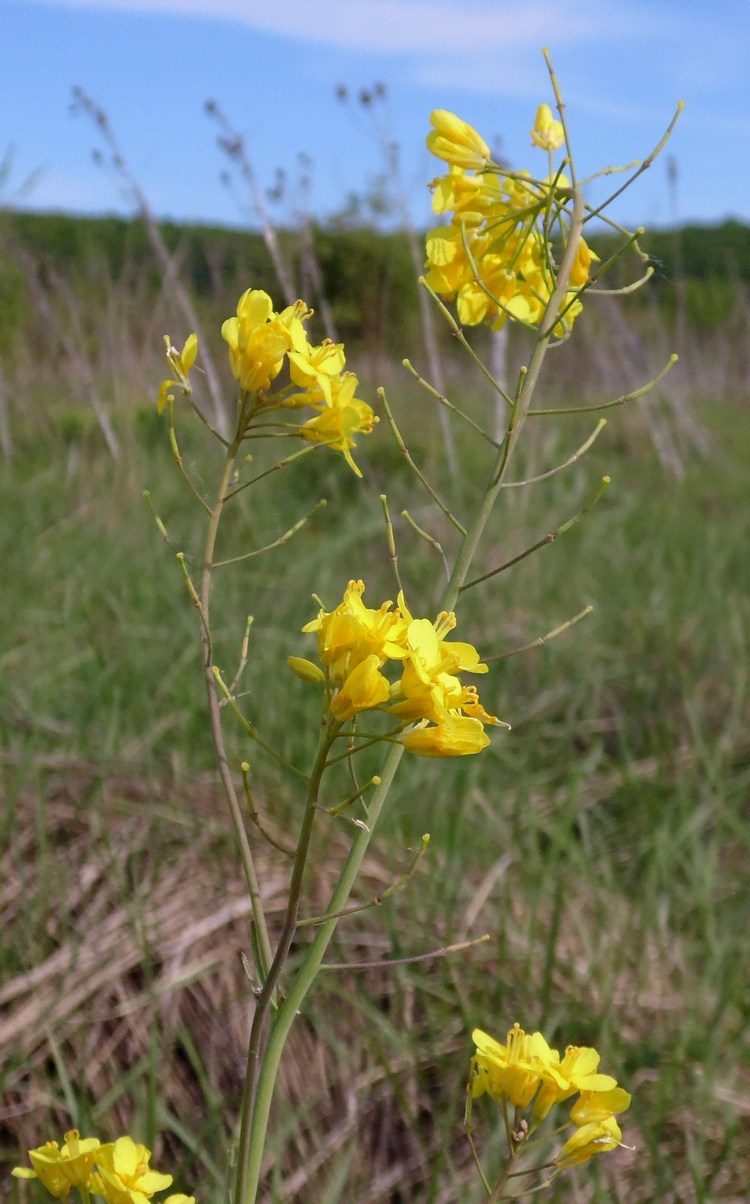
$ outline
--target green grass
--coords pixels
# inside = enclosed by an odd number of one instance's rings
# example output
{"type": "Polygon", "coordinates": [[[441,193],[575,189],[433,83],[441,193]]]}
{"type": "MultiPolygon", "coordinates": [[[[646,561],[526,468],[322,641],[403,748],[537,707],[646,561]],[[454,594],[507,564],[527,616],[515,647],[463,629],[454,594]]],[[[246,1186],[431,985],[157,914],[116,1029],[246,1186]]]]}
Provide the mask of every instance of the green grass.
{"type": "MultiPolygon", "coordinates": [[[[714,449],[676,481],[662,471],[637,419],[623,415],[576,467],[528,491],[509,491],[485,543],[486,569],[513,557],[580,509],[606,471],[614,482],[594,512],[559,540],[465,596],[458,633],[491,657],[525,645],[591,604],[594,613],[548,645],[500,662],[480,684],[484,704],[512,724],[483,755],[454,764],[404,761],[358,897],[371,899],[402,872],[423,831],[432,833],[430,850],[406,889],[340,928],[335,960],[407,957],[488,932],[492,940],[465,953],[386,971],[324,976],[295,1031],[276,1112],[274,1200],[480,1201],[460,1125],[472,1028],[542,1027],[552,1044],[594,1044],[635,1099],[624,1125],[627,1149],[584,1169],[546,1199],[635,1202],[739,1200],[749,1175],[746,956],[750,774],[748,659],[750,580],[744,513],[750,430],[740,409],[711,403],[701,409],[714,449]]],[[[179,1187],[219,1200],[226,1146],[238,1096],[249,989],[238,954],[247,948],[247,916],[240,909],[241,885],[215,782],[200,676],[197,622],[173,553],[200,556],[201,516],[173,468],[163,430],[146,411],[125,432],[123,460],[113,466],[94,431],[70,422],[37,444],[29,437],[0,477],[4,587],[0,688],[3,740],[3,983],[17,986],[0,1024],[5,1154],[58,1135],[71,1119],[108,1134],[130,1127],[180,1169],[179,1187]],[[148,487],[173,544],[162,542],[141,495],[148,487]],[[20,982],[36,966],[48,970],[36,987],[20,982]]],[[[377,494],[385,488],[395,517],[405,505],[450,547],[451,531],[426,508],[381,425],[359,458],[368,475],[362,487],[326,452],[272,477],[238,505],[224,555],[245,551],[279,537],[323,496],[329,498],[287,546],[223,571],[216,594],[217,663],[232,677],[248,612],[254,615],[244,705],[266,740],[303,765],[316,738],[311,689],[286,672],[285,657],[311,647],[299,629],[315,612],[314,591],[332,606],[350,576],[366,578],[370,604],[394,595],[377,494]]],[[[300,807],[289,779],[237,732],[229,740],[234,761],[251,754],[259,808],[282,836],[300,807]]],[[[438,559],[397,520],[401,573],[413,609],[430,613],[440,588],[438,559]]],[[[321,908],[351,830],[346,819],[321,824],[309,909],[321,908]]],[[[554,439],[533,429],[521,476],[566,459],[585,435],[577,422],[554,439]]],[[[439,449],[425,435],[425,406],[414,400],[404,418],[410,447],[451,492],[439,449]]],[[[210,492],[213,453],[186,431],[185,462],[210,492]]],[[[283,899],[283,860],[262,852],[274,916],[283,899]]],[[[479,1142],[490,1162],[500,1134],[482,1100],[476,1114],[479,1142]]],[[[476,475],[474,445],[461,440],[460,461],[476,475]]]]}

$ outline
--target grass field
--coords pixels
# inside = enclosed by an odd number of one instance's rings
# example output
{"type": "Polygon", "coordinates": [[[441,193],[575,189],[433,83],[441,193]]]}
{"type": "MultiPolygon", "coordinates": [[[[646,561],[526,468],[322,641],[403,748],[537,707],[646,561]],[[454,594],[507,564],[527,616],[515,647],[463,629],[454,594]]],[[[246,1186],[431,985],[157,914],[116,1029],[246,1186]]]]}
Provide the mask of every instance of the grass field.
{"type": "MultiPolygon", "coordinates": [[[[483,684],[484,705],[512,724],[482,756],[453,763],[405,762],[357,892],[364,902],[402,874],[423,832],[432,833],[429,851],[405,889],[339,928],[337,962],[408,957],[489,932],[491,940],[463,953],[397,967],[327,973],[301,1017],[287,1058],[274,1123],[268,1201],[446,1204],[483,1199],[461,1127],[471,1030],[477,1024],[501,1038],[515,1020],[555,1044],[592,1044],[635,1099],[623,1125],[626,1148],[581,1169],[545,1197],[554,1201],[701,1202],[746,1200],[750,1166],[747,934],[750,929],[750,763],[748,661],[750,585],[746,513],[750,426],[741,406],[706,397],[697,410],[710,452],[689,457],[682,479],[663,471],[648,435],[648,402],[614,420],[586,458],[532,490],[507,491],[483,553],[487,567],[509,560],[578,511],[606,472],[614,482],[593,513],[554,543],[467,595],[458,632],[490,657],[522,647],[592,604],[592,615],[543,647],[500,662],[483,684]]],[[[238,1098],[252,995],[239,955],[248,949],[248,909],[213,766],[201,679],[197,622],[173,554],[200,552],[200,516],[173,468],[164,427],[152,410],[132,408],[118,420],[123,455],[113,463],[95,426],[75,410],[53,418],[43,437],[25,429],[0,477],[2,600],[2,962],[0,1036],[2,1154],[7,1163],[67,1127],[136,1133],[203,1203],[221,1199],[238,1098]],[[149,487],[172,547],[162,542],[141,493],[149,487]]],[[[227,554],[275,540],[324,496],[329,500],[285,546],[227,572],[217,599],[218,662],[231,677],[248,612],[255,616],[245,702],[263,737],[301,765],[315,743],[307,687],[284,669],[287,655],[310,652],[300,628],[314,614],[313,591],[332,606],[349,577],[366,576],[371,604],[394,592],[377,493],[439,530],[381,425],[362,450],[363,487],[325,452],[279,474],[235,512],[227,554]]],[[[288,777],[248,746],[240,731],[229,742],[236,763],[253,752],[263,821],[283,840],[297,805],[288,777]]],[[[438,559],[400,522],[396,534],[407,595],[430,614],[439,588],[438,559]]],[[[427,401],[395,386],[389,392],[415,452],[439,478],[447,476],[427,401]]],[[[352,829],[346,819],[321,823],[306,911],[322,907],[352,829]]],[[[568,457],[584,437],[578,422],[554,434],[533,428],[517,475],[534,475],[568,457]]],[[[284,858],[260,843],[265,893],[272,925],[284,902],[284,858]]],[[[184,453],[202,488],[210,489],[212,451],[186,431],[184,453]]],[[[476,1107],[477,1139],[490,1164],[501,1135],[489,1108],[476,1107]]],[[[457,451],[466,479],[482,468],[459,440],[457,451]]]]}

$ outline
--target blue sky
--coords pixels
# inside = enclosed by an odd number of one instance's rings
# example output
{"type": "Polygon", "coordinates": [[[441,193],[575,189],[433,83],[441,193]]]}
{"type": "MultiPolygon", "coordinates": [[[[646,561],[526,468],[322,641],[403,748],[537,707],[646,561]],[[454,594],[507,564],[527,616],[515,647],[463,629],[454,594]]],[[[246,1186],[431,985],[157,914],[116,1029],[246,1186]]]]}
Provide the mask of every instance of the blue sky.
{"type": "Polygon", "coordinates": [[[541,152],[531,150],[528,133],[537,103],[551,97],[541,46],[549,46],[564,93],[580,174],[645,156],[656,144],[681,98],[687,106],[666,154],[617,206],[616,217],[628,225],[665,226],[673,219],[715,222],[730,216],[750,222],[750,156],[748,150],[750,7],[746,0],[534,0],[44,0],[0,0],[0,43],[3,47],[3,82],[0,91],[0,157],[10,152],[10,169],[0,191],[0,203],[87,213],[131,213],[134,206],[114,174],[92,160],[98,134],[89,119],[70,113],[71,87],[79,84],[107,112],[127,160],[158,216],[239,225],[247,220],[246,198],[219,181],[226,162],[216,145],[217,129],[204,114],[204,101],[213,97],[243,135],[260,183],[270,187],[279,166],[290,172],[283,217],[304,203],[298,184],[297,153],[311,156],[309,206],[321,218],[336,212],[382,168],[382,142],[398,142],[404,186],[415,222],[429,222],[428,181],[441,170],[423,147],[431,108],[449,108],[476,126],[514,165],[542,169],[541,152]],[[387,86],[387,100],[370,113],[336,100],[335,85],[345,84],[354,94],[378,81],[387,86]],[[676,183],[670,189],[667,154],[676,167],[676,183]],[[24,196],[24,184],[33,172],[37,178],[24,196]]]}

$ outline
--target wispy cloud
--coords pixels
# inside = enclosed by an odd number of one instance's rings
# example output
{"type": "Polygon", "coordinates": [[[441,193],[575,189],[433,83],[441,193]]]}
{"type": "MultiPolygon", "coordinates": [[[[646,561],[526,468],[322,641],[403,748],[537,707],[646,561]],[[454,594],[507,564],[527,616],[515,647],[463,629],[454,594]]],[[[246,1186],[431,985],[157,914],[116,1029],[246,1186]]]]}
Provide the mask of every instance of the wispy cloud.
{"type": "Polygon", "coordinates": [[[456,56],[538,49],[543,41],[551,40],[556,47],[597,43],[614,38],[644,38],[663,30],[664,22],[646,2],[625,4],[604,0],[594,5],[582,5],[579,0],[528,0],[502,4],[497,0],[276,0],[131,0],[43,0],[48,4],[94,11],[113,11],[184,18],[195,17],[240,24],[269,33],[330,47],[379,53],[428,55],[447,51],[456,56]]]}

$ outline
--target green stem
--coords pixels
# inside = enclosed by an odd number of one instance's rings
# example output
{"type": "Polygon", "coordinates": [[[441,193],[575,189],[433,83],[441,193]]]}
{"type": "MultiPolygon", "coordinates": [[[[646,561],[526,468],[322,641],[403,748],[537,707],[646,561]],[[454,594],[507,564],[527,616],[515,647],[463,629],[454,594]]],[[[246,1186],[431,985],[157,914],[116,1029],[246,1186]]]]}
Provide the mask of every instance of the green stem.
{"type": "MultiPolygon", "coordinates": [[[[257,1201],[271,1104],[281,1058],[292,1025],[319,972],[326,952],[338,924],[338,914],[344,909],[365,856],[404,750],[402,745],[393,745],[381,774],[381,782],[374,792],[369,806],[367,829],[358,829],[327,909],[332,918],[321,923],[291,986],[274,1017],[258,1071],[253,1101],[244,1114],[235,1204],[253,1204],[257,1201]]],[[[527,371],[514,404],[508,428],[475,519],[467,531],[441,602],[441,609],[452,610],[470,567],[500,489],[506,468],[526,418],[541,369],[564,300],[581,233],[584,208],[581,194],[576,191],[570,234],[556,284],[545,311],[542,333],[538,336],[527,371]]],[[[248,1065],[248,1073],[256,1074],[256,1067],[248,1065]]]]}
{"type": "Polygon", "coordinates": [[[357,876],[404,749],[399,745],[393,745],[381,775],[382,779],[371,799],[368,816],[369,831],[358,829],[327,909],[332,918],[320,924],[306,956],[286,996],[273,1020],[259,1075],[253,1111],[246,1185],[243,1193],[236,1196],[236,1204],[253,1204],[257,1199],[270,1108],[280,1060],[289,1032],[303,1002],[314,982],[338,923],[337,913],[344,909],[357,876]]]}
{"type": "MultiPolygon", "coordinates": [[[[235,1204],[255,1200],[267,1125],[267,1111],[262,1133],[258,1138],[256,1122],[263,1074],[266,1069],[274,1026],[266,1050],[262,1049],[266,1020],[296,931],[303,881],[318,802],[321,782],[330,750],[342,727],[341,722],[331,719],[322,729],[314,765],[310,777],[305,807],[296,850],[284,922],[275,953],[256,1003],[248,1046],[246,1072],[241,1110],[235,1194],[235,1204]]],[[[275,1070],[268,1097],[268,1110],[276,1076],[275,1070]]],[[[296,1014],[296,1010],[291,1013],[290,1024],[296,1014]]]]}

